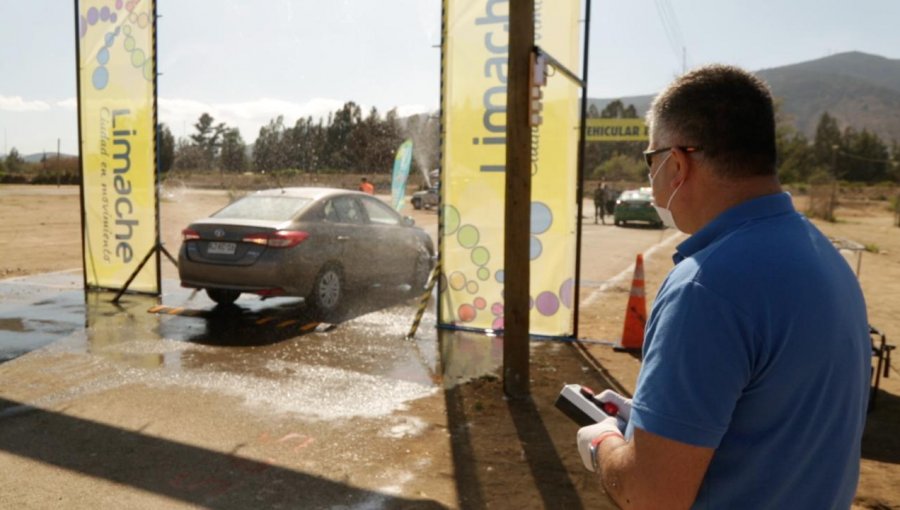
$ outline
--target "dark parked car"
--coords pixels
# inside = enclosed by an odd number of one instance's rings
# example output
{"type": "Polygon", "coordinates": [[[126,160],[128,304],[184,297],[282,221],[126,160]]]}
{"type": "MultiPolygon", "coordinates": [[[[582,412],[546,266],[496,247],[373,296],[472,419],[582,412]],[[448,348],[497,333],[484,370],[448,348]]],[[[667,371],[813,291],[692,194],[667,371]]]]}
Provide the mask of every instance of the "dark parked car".
{"type": "Polygon", "coordinates": [[[435,187],[426,190],[415,192],[410,199],[411,203],[416,210],[424,209],[429,209],[432,207],[438,207],[440,200],[439,189],[435,187]]]}
{"type": "Polygon", "coordinates": [[[623,225],[629,222],[641,222],[648,223],[653,226],[661,228],[663,224],[658,214],[653,206],[652,192],[650,188],[642,188],[635,190],[629,190],[622,193],[616,201],[614,212],[614,225],[623,225]]]}
{"type": "Polygon", "coordinates": [[[220,304],[231,304],[244,292],[265,296],[301,296],[325,316],[336,312],[342,303],[348,287],[360,287],[374,283],[391,284],[409,284],[416,292],[424,287],[434,263],[433,243],[428,234],[375,197],[353,191],[319,188],[287,188],[261,191],[243,197],[210,216],[190,224],[183,232],[183,242],[179,256],[179,274],[183,287],[205,289],[210,298],[220,304]]]}

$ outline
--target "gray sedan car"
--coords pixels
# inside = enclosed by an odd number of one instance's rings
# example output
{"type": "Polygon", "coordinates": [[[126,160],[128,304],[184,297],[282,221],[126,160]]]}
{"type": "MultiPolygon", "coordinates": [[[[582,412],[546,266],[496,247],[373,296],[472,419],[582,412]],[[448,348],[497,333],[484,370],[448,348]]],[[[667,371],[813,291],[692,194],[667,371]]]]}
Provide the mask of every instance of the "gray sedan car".
{"type": "Polygon", "coordinates": [[[323,315],[334,314],[339,308],[349,287],[359,288],[373,284],[408,284],[414,292],[423,288],[434,265],[434,248],[430,236],[377,198],[354,191],[320,188],[284,188],[255,192],[234,202],[207,218],[196,221],[183,230],[183,242],[179,256],[179,275],[183,287],[205,289],[210,298],[220,304],[231,304],[243,293],[253,293],[262,296],[302,296],[323,315]]]}

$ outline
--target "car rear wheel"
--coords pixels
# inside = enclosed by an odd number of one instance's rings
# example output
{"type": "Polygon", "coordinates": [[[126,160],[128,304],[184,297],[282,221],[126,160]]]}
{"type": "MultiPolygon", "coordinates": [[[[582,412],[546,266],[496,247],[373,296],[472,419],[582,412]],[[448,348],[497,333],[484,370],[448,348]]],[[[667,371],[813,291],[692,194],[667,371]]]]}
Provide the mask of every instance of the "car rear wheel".
{"type": "Polygon", "coordinates": [[[241,294],[239,291],[220,289],[207,288],[206,292],[210,299],[220,305],[229,305],[234,303],[241,294]]]}
{"type": "Polygon", "coordinates": [[[319,312],[326,316],[333,315],[338,311],[343,300],[343,279],[342,274],[338,266],[330,265],[322,269],[317,276],[313,286],[312,292],[307,301],[319,312]]]}
{"type": "Polygon", "coordinates": [[[419,294],[424,290],[432,271],[432,255],[426,248],[422,247],[419,250],[412,278],[410,282],[410,293],[415,294],[419,294]]]}

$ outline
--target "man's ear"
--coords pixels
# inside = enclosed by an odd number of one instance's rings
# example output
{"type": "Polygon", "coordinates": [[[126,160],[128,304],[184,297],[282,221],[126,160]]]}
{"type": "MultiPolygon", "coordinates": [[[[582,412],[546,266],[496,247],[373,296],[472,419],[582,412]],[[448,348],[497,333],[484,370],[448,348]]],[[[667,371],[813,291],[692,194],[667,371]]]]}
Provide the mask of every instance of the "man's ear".
{"type": "Polygon", "coordinates": [[[670,182],[673,189],[683,184],[693,177],[693,175],[696,169],[693,161],[689,154],[677,147],[672,149],[672,157],[675,161],[675,174],[670,182]]]}

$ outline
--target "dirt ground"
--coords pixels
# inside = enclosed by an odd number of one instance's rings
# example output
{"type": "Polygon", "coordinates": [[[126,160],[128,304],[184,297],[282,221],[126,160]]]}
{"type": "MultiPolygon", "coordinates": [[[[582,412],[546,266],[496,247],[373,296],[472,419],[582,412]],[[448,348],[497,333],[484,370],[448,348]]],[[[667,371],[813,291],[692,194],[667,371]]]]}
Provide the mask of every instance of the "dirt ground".
{"type": "MultiPolygon", "coordinates": [[[[513,401],[503,398],[501,380],[488,376],[446,389],[443,399],[426,399],[416,405],[446,407],[446,420],[450,435],[453,472],[440,475],[453,476],[459,508],[612,508],[592,476],[582,468],[574,444],[576,427],[552,405],[563,383],[579,382],[598,390],[608,387],[632,393],[640,363],[633,355],[617,352],[600,342],[619,338],[631,279],[612,280],[612,274],[621,272],[634,258],[634,252],[598,255],[592,251],[598,247],[585,243],[583,278],[605,281],[602,292],[596,286],[583,285],[579,335],[585,343],[533,342],[530,368],[532,400],[513,401]],[[600,265],[617,266],[601,270],[600,265]]],[[[81,266],[77,187],[0,185],[0,278],[74,269],[81,266]]],[[[900,228],[894,227],[885,201],[845,200],[837,211],[837,223],[815,222],[829,237],[849,239],[867,247],[872,251],[848,254],[848,262],[860,268],[859,276],[866,298],[871,324],[885,333],[891,343],[900,344],[900,228]]],[[[895,356],[893,371],[884,379],[863,440],[862,474],[854,508],[900,509],[900,363],[895,356]]],[[[188,198],[186,188],[170,187],[161,201],[162,243],[174,254],[180,244],[180,229],[193,219],[205,216],[228,201],[223,192],[191,193],[188,198]]],[[[652,254],[644,254],[648,307],[671,264],[670,254],[679,237],[666,237],[670,242],[652,254]]],[[[501,340],[482,337],[472,341],[479,344],[480,356],[497,358],[501,340]]],[[[641,232],[609,226],[588,225],[584,228],[606,229],[625,237],[641,232]]],[[[433,212],[415,212],[419,225],[434,224],[433,212]]],[[[174,268],[163,260],[163,278],[175,278],[174,268]]],[[[796,198],[799,210],[806,210],[804,197],[796,198]]]]}

